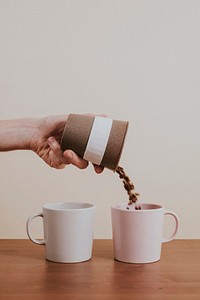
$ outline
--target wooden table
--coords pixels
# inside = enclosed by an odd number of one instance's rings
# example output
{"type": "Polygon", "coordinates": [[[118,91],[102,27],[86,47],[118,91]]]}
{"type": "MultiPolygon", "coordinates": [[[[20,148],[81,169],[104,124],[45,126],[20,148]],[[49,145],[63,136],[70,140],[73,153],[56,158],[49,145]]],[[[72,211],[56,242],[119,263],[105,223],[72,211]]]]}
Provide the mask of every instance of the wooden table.
{"type": "Polygon", "coordinates": [[[35,300],[86,299],[103,299],[116,300],[121,299],[146,300],[187,300],[200,299],[200,240],[176,240],[167,244],[163,244],[162,251],[162,256],[160,261],[152,264],[129,264],[118,262],[113,259],[113,249],[111,240],[94,240],[93,258],[87,262],[76,264],[62,264],[46,261],[44,257],[45,253],[45,248],[34,244],[28,240],[0,240],[0,300],[35,300]]]}

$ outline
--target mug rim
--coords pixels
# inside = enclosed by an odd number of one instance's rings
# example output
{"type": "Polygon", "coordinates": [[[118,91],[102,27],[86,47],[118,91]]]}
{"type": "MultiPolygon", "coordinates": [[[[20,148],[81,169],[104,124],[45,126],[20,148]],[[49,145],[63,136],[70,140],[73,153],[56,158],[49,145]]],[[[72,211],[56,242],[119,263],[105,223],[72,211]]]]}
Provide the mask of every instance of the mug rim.
{"type": "Polygon", "coordinates": [[[43,205],[43,209],[45,209],[53,211],[78,211],[87,209],[91,209],[95,207],[94,204],[83,202],[51,202],[43,205]]]}
{"type": "Polygon", "coordinates": [[[162,209],[164,209],[164,207],[163,206],[159,204],[143,202],[137,204],[140,206],[142,206],[142,209],[140,210],[131,210],[125,209],[128,205],[127,203],[123,202],[116,204],[111,206],[111,208],[116,210],[130,212],[128,213],[135,212],[140,213],[145,211],[146,212],[150,211],[154,211],[162,209]]]}

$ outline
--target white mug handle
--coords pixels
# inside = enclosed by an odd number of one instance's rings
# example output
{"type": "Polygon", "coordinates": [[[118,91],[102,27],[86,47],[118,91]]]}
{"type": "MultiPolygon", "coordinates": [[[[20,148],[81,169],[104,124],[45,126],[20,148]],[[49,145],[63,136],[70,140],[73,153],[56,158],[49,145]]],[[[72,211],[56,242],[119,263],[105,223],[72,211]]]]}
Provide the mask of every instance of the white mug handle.
{"type": "Polygon", "coordinates": [[[26,224],[26,228],[27,234],[29,238],[33,243],[41,245],[45,245],[45,241],[44,239],[42,240],[35,239],[31,236],[30,231],[30,225],[32,220],[37,217],[43,217],[43,213],[41,212],[42,213],[38,213],[30,216],[27,221],[26,224]]]}
{"type": "Polygon", "coordinates": [[[162,243],[170,242],[170,241],[174,240],[177,234],[179,227],[179,219],[176,213],[175,213],[171,211],[166,211],[165,210],[164,215],[170,215],[174,217],[175,221],[175,227],[174,231],[171,236],[167,238],[163,238],[162,241],[162,243]]]}

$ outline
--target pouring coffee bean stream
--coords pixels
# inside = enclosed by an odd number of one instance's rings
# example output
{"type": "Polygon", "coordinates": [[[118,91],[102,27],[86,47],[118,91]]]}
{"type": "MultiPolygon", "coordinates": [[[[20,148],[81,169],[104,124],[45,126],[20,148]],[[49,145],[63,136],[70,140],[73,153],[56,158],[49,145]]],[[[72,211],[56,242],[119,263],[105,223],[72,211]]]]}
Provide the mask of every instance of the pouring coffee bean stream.
{"type": "Polygon", "coordinates": [[[128,195],[129,202],[127,208],[128,210],[132,204],[135,209],[141,209],[140,205],[136,205],[139,194],[135,192],[135,188],[129,177],[127,175],[122,167],[118,166],[118,164],[128,128],[128,121],[115,120],[99,116],[93,115],[70,114],[66,121],[61,140],[61,148],[63,151],[70,149],[77,153],[82,158],[94,164],[107,168],[116,172],[122,180],[125,189],[128,195]]]}
{"type": "Polygon", "coordinates": [[[127,175],[122,167],[118,166],[116,170],[116,172],[119,176],[121,180],[122,179],[125,190],[126,190],[129,197],[129,200],[127,208],[129,211],[129,206],[133,204],[135,205],[135,209],[137,210],[141,210],[141,207],[138,205],[136,205],[137,200],[138,202],[139,193],[136,193],[135,191],[135,187],[133,183],[132,183],[130,179],[127,175]]]}

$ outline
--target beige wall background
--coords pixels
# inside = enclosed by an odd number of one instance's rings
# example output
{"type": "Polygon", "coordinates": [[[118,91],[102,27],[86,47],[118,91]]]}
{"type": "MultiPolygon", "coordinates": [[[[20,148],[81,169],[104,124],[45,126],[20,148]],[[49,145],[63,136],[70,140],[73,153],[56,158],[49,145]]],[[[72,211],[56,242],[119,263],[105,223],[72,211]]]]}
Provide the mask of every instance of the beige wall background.
{"type": "MultiPolygon", "coordinates": [[[[0,118],[7,119],[68,113],[105,113],[113,119],[129,120],[130,124],[121,163],[134,182],[137,190],[141,195],[140,201],[159,203],[179,214],[181,225],[178,238],[200,238],[200,83],[200,1],[173,0],[107,1],[101,0],[87,1],[0,0],[0,99],[1,103],[0,118]]],[[[30,214],[40,211],[43,204],[49,202],[72,201],[90,202],[96,204],[96,217],[95,238],[111,238],[110,206],[119,202],[126,202],[127,198],[117,174],[106,169],[102,175],[95,175],[92,166],[83,171],[70,166],[62,170],[55,170],[50,168],[32,152],[24,151],[0,153],[0,238],[26,238],[25,223],[30,214]]],[[[33,222],[32,231],[36,237],[42,236],[42,223],[40,219],[33,222]]],[[[171,227],[171,220],[167,218],[165,234],[169,234],[171,227]]]]}

